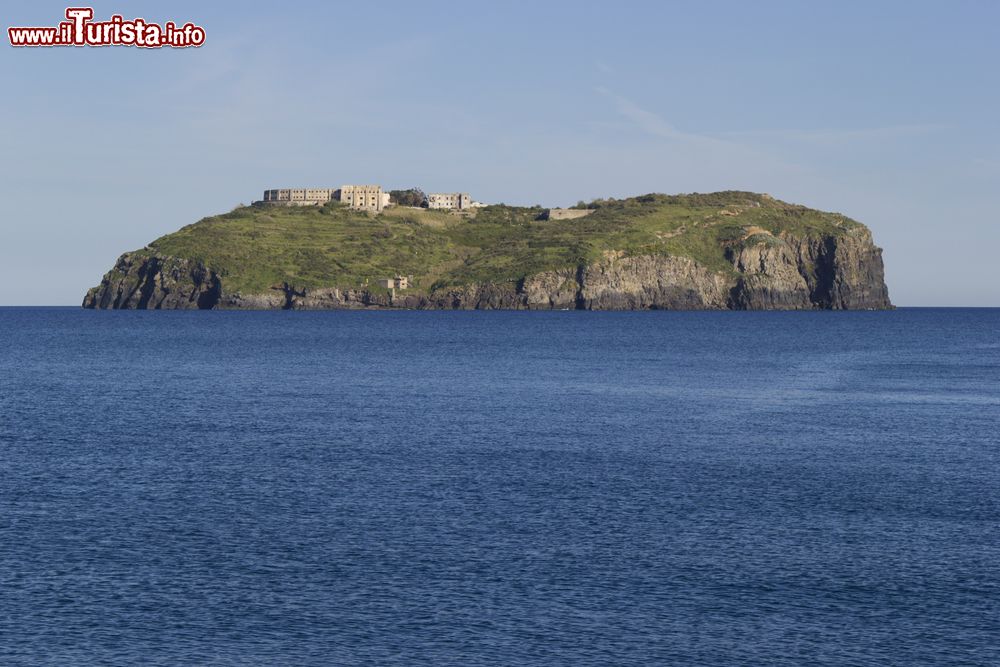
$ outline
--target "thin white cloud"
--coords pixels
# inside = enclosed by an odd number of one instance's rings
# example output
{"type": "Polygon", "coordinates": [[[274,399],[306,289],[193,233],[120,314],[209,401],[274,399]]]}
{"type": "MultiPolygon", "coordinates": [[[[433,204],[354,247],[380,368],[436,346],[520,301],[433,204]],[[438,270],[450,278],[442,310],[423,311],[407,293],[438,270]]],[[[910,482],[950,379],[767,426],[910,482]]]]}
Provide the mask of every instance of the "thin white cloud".
{"type": "Polygon", "coordinates": [[[820,144],[850,141],[866,141],[918,136],[949,129],[950,126],[942,124],[902,124],[898,125],[864,128],[832,128],[798,129],[787,128],[730,132],[720,133],[724,136],[743,139],[770,139],[789,140],[820,144]]]}
{"type": "Polygon", "coordinates": [[[613,101],[619,114],[631,122],[646,133],[668,139],[684,139],[692,137],[680,132],[671,124],[656,113],[646,110],[630,100],[603,87],[596,87],[596,91],[613,101]]]}
{"type": "Polygon", "coordinates": [[[708,133],[700,134],[681,131],[659,114],[645,109],[633,101],[604,87],[596,87],[596,92],[612,100],[619,114],[637,128],[651,135],[666,139],[727,144],[731,146],[757,144],[762,140],[777,141],[786,140],[817,144],[833,144],[852,141],[871,141],[916,136],[949,129],[947,124],[904,124],[889,126],[866,128],[773,129],[708,133]]]}

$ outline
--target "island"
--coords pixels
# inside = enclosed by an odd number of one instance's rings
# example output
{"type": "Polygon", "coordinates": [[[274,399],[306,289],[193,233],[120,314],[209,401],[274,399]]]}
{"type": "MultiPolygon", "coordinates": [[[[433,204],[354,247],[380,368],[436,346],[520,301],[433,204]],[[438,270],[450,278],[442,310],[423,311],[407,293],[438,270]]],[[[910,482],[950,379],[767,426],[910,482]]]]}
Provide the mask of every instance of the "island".
{"type": "Polygon", "coordinates": [[[263,201],[204,219],[121,256],[99,285],[87,291],[82,306],[94,309],[365,309],[810,310],[892,309],[884,279],[882,253],[867,227],[839,213],[823,212],[761,194],[737,191],[678,195],[650,194],[622,199],[602,199],[562,209],[478,204],[449,209],[462,197],[447,195],[433,207],[393,204],[380,188],[378,198],[366,190],[351,191],[351,196],[370,203],[367,209],[336,198],[342,191],[288,191],[322,194],[318,201],[263,201]]]}

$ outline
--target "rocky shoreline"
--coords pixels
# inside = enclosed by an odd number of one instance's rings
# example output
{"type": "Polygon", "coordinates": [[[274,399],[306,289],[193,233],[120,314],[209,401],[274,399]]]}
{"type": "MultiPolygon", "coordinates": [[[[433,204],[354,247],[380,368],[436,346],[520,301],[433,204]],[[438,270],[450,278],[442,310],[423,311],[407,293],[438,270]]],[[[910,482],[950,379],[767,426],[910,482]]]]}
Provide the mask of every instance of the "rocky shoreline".
{"type": "Polygon", "coordinates": [[[687,257],[663,255],[628,256],[621,252],[605,252],[598,262],[526,276],[517,282],[489,282],[437,289],[430,292],[301,287],[286,282],[260,294],[228,293],[221,273],[196,261],[141,252],[123,254],[98,286],[88,291],[82,307],[96,309],[354,309],[377,308],[427,309],[598,310],[806,310],[810,309],[855,310],[892,308],[885,283],[881,249],[874,245],[869,229],[860,227],[840,236],[763,237],[757,242],[725,250],[733,271],[712,271],[687,257]]]}

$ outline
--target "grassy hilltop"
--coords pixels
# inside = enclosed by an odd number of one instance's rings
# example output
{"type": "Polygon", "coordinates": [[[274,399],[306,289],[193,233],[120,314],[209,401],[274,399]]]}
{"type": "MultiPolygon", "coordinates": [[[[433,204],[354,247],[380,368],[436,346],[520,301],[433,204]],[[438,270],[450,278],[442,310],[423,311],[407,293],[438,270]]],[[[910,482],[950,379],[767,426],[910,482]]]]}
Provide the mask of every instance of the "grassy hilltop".
{"type": "Polygon", "coordinates": [[[301,288],[320,287],[356,288],[396,274],[412,275],[416,292],[486,281],[504,282],[545,271],[590,263],[611,249],[630,255],[677,255],[690,257],[711,270],[728,274],[735,271],[725,252],[743,244],[782,243],[781,236],[838,236],[860,224],[838,214],[821,212],[753,193],[729,191],[711,194],[675,195],[651,194],[623,200],[596,200],[594,214],[573,220],[536,220],[543,209],[497,205],[462,214],[400,207],[389,208],[377,216],[356,212],[334,202],[318,207],[239,207],[232,212],[207,218],[154,241],[141,252],[197,260],[220,273],[229,292],[259,293],[285,282],[301,288]]]}

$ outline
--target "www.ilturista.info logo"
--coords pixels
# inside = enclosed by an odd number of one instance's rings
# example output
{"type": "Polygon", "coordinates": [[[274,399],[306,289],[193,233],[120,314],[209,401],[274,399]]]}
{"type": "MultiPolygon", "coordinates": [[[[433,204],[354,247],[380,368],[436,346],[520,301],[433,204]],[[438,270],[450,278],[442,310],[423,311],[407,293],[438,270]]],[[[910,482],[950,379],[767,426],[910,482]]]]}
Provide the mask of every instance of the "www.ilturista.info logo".
{"type": "Polygon", "coordinates": [[[200,47],[205,41],[205,29],[190,22],[180,26],[171,21],[164,24],[148,23],[142,18],[126,20],[120,15],[114,15],[107,21],[93,22],[94,10],[89,7],[72,7],[65,10],[66,20],[53,27],[8,27],[8,34],[11,45],[17,47],[92,46],[133,46],[145,48],[169,48],[200,47]]]}

